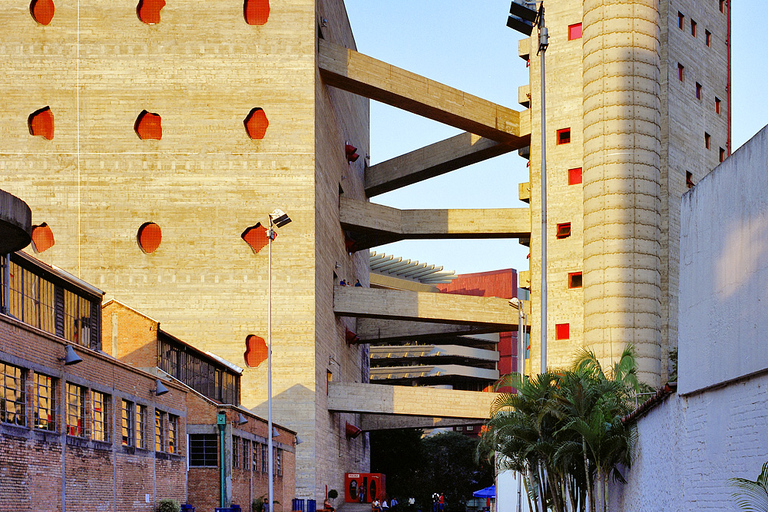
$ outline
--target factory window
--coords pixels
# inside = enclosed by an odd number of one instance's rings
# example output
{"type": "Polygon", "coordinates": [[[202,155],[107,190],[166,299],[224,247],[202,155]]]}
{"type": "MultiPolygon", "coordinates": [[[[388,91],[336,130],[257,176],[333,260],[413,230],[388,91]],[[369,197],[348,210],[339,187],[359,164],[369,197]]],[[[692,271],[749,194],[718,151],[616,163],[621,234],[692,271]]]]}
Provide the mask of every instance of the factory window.
{"type": "Polygon", "coordinates": [[[685,28],[684,27],[684,15],[680,12],[678,12],[678,27],[681,29],[685,28]]]}
{"type": "Polygon", "coordinates": [[[568,40],[574,40],[582,38],[582,23],[575,24],[569,25],[568,30],[568,40]]]}
{"type": "Polygon", "coordinates": [[[721,112],[721,100],[717,97],[715,97],[715,112],[718,114],[722,113],[721,112]]]}
{"type": "Polygon", "coordinates": [[[707,47],[710,47],[711,45],[711,37],[712,35],[710,31],[706,30],[705,31],[705,43],[707,47]]]}
{"type": "Polygon", "coordinates": [[[135,445],[137,448],[146,449],[146,439],[145,435],[147,422],[147,407],[140,404],[136,404],[135,427],[135,445]]]}
{"type": "Polygon", "coordinates": [[[572,273],[568,273],[568,288],[582,288],[582,272],[574,272],[572,273]]]}
{"type": "Polygon", "coordinates": [[[691,20],[691,34],[693,37],[697,37],[696,36],[697,23],[693,20],[691,20]]]}
{"type": "Polygon", "coordinates": [[[142,22],[146,24],[156,24],[160,22],[160,12],[166,4],[165,0],[140,0],[136,9],[137,15],[142,22]]]}
{"type": "Polygon", "coordinates": [[[66,419],[67,433],[69,436],[82,437],[86,437],[85,412],[85,388],[71,383],[66,383],[66,419]]]}
{"type": "Polygon", "coordinates": [[[719,148],[719,161],[722,162],[724,161],[726,157],[726,153],[724,148],[719,148]]]}
{"type": "Polygon", "coordinates": [[[704,136],[705,140],[705,147],[706,149],[710,149],[711,145],[711,138],[710,134],[705,132],[704,136]]]}
{"type": "Polygon", "coordinates": [[[194,467],[218,467],[218,455],[217,434],[189,434],[189,466],[194,467]]]}
{"type": "Polygon", "coordinates": [[[556,140],[558,145],[563,144],[567,144],[571,142],[571,128],[565,128],[563,129],[557,130],[557,138],[556,140]]]}
{"type": "Polygon", "coordinates": [[[147,254],[153,253],[159,246],[162,240],[162,232],[160,226],[153,222],[146,222],[140,226],[137,235],[137,241],[142,251],[147,254]]]}
{"type": "Polygon", "coordinates": [[[569,323],[563,323],[561,324],[556,324],[555,329],[555,340],[565,340],[570,338],[569,331],[569,323]]]}
{"type": "Polygon", "coordinates": [[[121,427],[122,445],[129,447],[134,446],[134,420],[133,416],[134,408],[134,404],[126,400],[122,400],[121,415],[121,427]]]}
{"type": "Polygon", "coordinates": [[[558,239],[563,239],[569,237],[571,234],[571,223],[570,222],[566,223],[561,223],[557,224],[557,228],[556,237],[558,239]]]}
{"type": "Polygon", "coordinates": [[[261,444],[261,472],[267,474],[269,465],[268,452],[268,444],[261,444]]]}
{"type": "Polygon", "coordinates": [[[702,96],[702,86],[701,84],[697,82],[695,85],[696,89],[695,95],[696,93],[696,99],[701,100],[702,96]]]}
{"type": "Polygon", "coordinates": [[[682,64],[678,63],[678,77],[680,81],[683,81],[684,79],[684,67],[682,64]]]}
{"type": "Polygon", "coordinates": [[[92,424],[92,436],[94,440],[104,442],[110,442],[110,432],[111,420],[110,409],[111,397],[103,392],[91,391],[91,398],[92,424]]]}
{"type": "Polygon", "coordinates": [[[33,0],[30,6],[30,11],[33,18],[37,23],[44,25],[48,25],[52,20],[55,10],[55,6],[53,0],[33,0]]]}
{"type": "Polygon", "coordinates": [[[157,452],[161,452],[165,451],[165,430],[164,426],[166,413],[162,411],[156,409],[155,412],[155,449],[157,452]]]}
{"type": "Polygon", "coordinates": [[[274,459],[274,474],[277,476],[283,476],[283,468],[282,464],[283,456],[283,450],[280,448],[275,448],[274,459]]]}
{"type": "Polygon", "coordinates": [[[0,363],[0,369],[3,377],[0,389],[0,420],[4,423],[8,423],[22,426],[26,425],[26,372],[21,368],[10,365],[4,363],[0,363]]]}
{"type": "Polygon", "coordinates": [[[167,453],[178,454],[180,453],[178,442],[178,433],[179,417],[171,414],[168,415],[167,432],[167,453]]]}
{"type": "Polygon", "coordinates": [[[692,172],[688,171],[686,173],[686,185],[689,189],[694,187],[694,184],[692,178],[692,172]]]}
{"type": "Polygon", "coordinates": [[[249,470],[251,467],[251,441],[247,439],[242,439],[242,468],[245,470],[249,470]]]}
{"type": "Polygon", "coordinates": [[[581,167],[577,168],[573,168],[568,170],[568,185],[582,184],[582,168],[581,167]]]}
{"type": "Polygon", "coordinates": [[[34,414],[35,428],[52,432],[56,432],[56,381],[51,377],[42,374],[36,373],[34,377],[35,409],[34,414]]]}
{"type": "Polygon", "coordinates": [[[240,459],[241,453],[240,448],[241,442],[241,438],[237,436],[232,436],[232,468],[240,468],[240,459]]]}

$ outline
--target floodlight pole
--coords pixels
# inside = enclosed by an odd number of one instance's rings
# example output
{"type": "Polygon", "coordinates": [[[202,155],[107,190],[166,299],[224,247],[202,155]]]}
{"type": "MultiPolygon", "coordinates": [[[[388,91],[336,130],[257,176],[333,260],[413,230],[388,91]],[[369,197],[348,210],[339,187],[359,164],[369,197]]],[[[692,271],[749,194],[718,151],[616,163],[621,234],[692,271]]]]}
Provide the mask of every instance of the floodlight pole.
{"type": "Polygon", "coordinates": [[[546,169],[546,101],[545,74],[545,55],[548,44],[548,32],[544,20],[544,7],[542,2],[538,16],[539,38],[538,54],[540,55],[541,109],[541,221],[542,225],[541,232],[541,318],[540,322],[541,328],[541,373],[545,373],[547,369],[547,192],[546,169]]]}
{"type": "Polygon", "coordinates": [[[272,216],[269,216],[268,245],[268,345],[268,378],[267,382],[268,392],[268,434],[267,432],[268,443],[268,512],[272,512],[274,503],[273,494],[274,479],[273,474],[273,439],[272,394],[272,342],[271,319],[272,312],[271,305],[271,295],[272,251],[271,247],[275,234],[272,216]]]}

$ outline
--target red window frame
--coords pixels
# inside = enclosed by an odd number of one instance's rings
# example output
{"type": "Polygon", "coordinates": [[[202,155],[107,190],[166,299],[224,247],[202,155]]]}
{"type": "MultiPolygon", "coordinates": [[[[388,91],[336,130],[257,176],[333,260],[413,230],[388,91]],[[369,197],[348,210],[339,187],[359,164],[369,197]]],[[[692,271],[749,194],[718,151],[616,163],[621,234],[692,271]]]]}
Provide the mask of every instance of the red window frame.
{"type": "Polygon", "coordinates": [[[580,270],[579,272],[574,272],[568,273],[568,288],[570,289],[583,288],[583,274],[580,270]]]}
{"type": "Polygon", "coordinates": [[[565,223],[557,223],[556,239],[562,239],[570,237],[571,233],[571,225],[570,221],[565,223]]]}
{"type": "Polygon", "coordinates": [[[571,131],[570,127],[557,130],[557,136],[556,141],[557,145],[567,144],[571,142],[571,131]]]}

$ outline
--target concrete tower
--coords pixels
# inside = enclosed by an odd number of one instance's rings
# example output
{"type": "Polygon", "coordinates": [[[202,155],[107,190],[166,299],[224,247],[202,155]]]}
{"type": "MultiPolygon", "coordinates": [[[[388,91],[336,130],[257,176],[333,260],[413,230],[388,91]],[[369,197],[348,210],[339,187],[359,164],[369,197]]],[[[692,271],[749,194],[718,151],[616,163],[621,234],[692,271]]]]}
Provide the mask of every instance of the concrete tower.
{"type": "MultiPolygon", "coordinates": [[[[616,359],[628,342],[634,344],[641,379],[653,385],[667,378],[669,353],[676,348],[679,227],[679,202],[682,194],[728,155],[730,148],[729,117],[729,7],[727,1],[609,0],[558,0],[544,2],[551,43],[547,52],[548,259],[549,293],[548,334],[550,367],[568,366],[579,347],[589,347],[606,363],[616,359]]],[[[530,194],[533,226],[539,226],[540,154],[539,66],[531,40],[520,41],[520,56],[531,61],[531,86],[522,87],[519,96],[532,107],[531,183],[520,195],[530,194]]],[[[541,296],[537,293],[541,277],[540,237],[534,228],[531,243],[532,312],[537,318],[541,296]]],[[[541,339],[534,319],[532,340],[541,339]]]]}

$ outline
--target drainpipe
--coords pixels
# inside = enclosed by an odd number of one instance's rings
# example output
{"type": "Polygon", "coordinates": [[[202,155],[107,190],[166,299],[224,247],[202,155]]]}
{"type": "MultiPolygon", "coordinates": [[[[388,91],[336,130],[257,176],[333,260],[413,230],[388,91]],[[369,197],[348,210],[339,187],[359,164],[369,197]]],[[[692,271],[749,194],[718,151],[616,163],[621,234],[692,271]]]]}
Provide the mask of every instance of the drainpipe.
{"type": "Polygon", "coordinates": [[[226,480],[225,475],[225,437],[226,415],[223,413],[217,413],[217,424],[219,431],[220,461],[219,469],[220,477],[220,508],[226,508],[226,493],[225,484],[226,480]]]}

